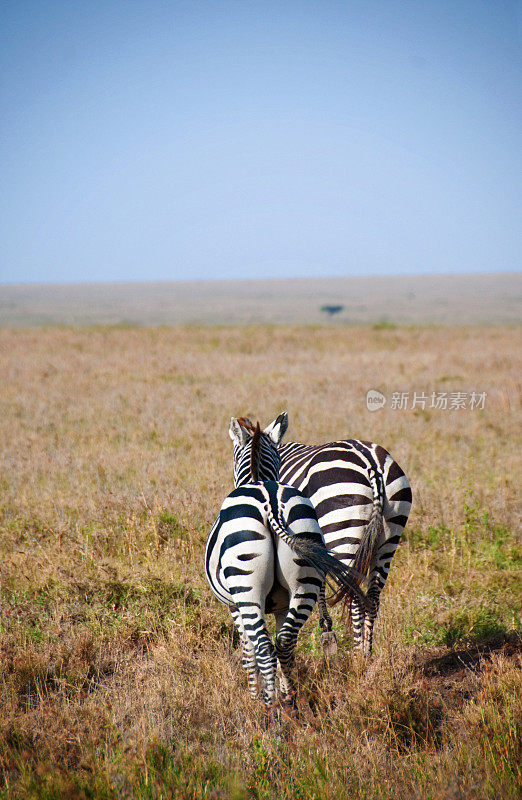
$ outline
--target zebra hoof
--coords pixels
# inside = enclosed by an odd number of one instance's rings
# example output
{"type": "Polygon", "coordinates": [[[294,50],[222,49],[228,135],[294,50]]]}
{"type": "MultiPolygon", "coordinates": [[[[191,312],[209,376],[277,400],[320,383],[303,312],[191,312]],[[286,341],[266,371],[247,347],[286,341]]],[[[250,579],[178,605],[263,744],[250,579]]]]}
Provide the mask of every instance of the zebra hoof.
{"type": "Polygon", "coordinates": [[[337,641],[335,633],[332,631],[326,631],[321,634],[321,643],[325,656],[329,657],[334,656],[337,652],[337,641]]]}

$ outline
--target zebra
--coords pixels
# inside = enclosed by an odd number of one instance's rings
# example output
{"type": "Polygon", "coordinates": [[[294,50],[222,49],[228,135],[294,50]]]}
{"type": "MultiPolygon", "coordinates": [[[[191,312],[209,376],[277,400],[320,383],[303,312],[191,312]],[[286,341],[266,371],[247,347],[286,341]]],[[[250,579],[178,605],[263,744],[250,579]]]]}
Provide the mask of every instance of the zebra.
{"type": "MultiPolygon", "coordinates": [[[[397,547],[411,508],[412,496],[410,485],[403,471],[386,450],[373,442],[350,439],[331,442],[315,446],[292,442],[280,444],[288,426],[288,413],[282,412],[264,431],[277,446],[281,460],[279,478],[281,482],[299,489],[313,504],[328,550],[344,564],[366,578],[369,609],[365,609],[357,595],[345,601],[351,621],[355,648],[367,656],[371,655],[374,623],[378,612],[380,595],[386,581],[391,561],[397,547]]],[[[332,630],[332,621],[327,609],[324,583],[319,598],[321,638],[325,652],[332,655],[337,648],[335,635],[332,630]]],[[[342,599],[339,593],[333,600],[342,599]]]]}
{"type": "Polygon", "coordinates": [[[363,608],[367,607],[366,598],[358,586],[356,573],[328,554],[312,503],[294,487],[286,486],[277,481],[280,457],[275,439],[243,419],[232,418],[229,431],[234,445],[234,475],[236,488],[226,497],[208,538],[205,554],[206,575],[211,588],[218,599],[228,606],[240,635],[242,650],[242,666],[246,670],[249,690],[253,698],[259,697],[259,677],[264,682],[264,707],[269,717],[276,699],[276,668],[279,663],[279,687],[283,704],[291,706],[295,703],[295,691],[291,676],[298,633],[312,612],[327,574],[332,576],[340,591],[356,597],[363,608]],[[274,614],[276,623],[275,648],[270,640],[265,621],[265,614],[274,614]]]}

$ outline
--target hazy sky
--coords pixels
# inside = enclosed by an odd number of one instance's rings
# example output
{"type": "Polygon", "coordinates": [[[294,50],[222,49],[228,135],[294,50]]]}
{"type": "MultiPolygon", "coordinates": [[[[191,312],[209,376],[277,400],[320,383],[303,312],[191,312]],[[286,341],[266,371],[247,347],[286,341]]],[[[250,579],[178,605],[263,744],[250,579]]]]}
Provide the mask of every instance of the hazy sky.
{"type": "Polygon", "coordinates": [[[0,230],[0,282],[222,278],[516,270],[521,269],[521,4],[507,0],[387,0],[186,1],[6,0],[0,5],[1,155],[0,230]]]}

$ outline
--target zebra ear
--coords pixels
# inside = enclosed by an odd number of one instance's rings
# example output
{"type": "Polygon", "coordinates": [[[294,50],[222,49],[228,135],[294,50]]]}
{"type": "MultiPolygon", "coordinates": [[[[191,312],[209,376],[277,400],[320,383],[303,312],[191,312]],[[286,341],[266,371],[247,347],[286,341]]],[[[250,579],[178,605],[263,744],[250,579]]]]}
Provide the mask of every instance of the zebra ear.
{"type": "Polygon", "coordinates": [[[250,435],[244,427],[240,423],[238,419],[231,417],[231,420],[229,430],[229,435],[234,445],[237,445],[243,447],[250,437],[250,435]]]}
{"type": "Polygon", "coordinates": [[[279,445],[288,428],[288,415],[286,411],[282,413],[272,422],[265,428],[263,432],[268,435],[272,442],[277,446],[279,445]]]}

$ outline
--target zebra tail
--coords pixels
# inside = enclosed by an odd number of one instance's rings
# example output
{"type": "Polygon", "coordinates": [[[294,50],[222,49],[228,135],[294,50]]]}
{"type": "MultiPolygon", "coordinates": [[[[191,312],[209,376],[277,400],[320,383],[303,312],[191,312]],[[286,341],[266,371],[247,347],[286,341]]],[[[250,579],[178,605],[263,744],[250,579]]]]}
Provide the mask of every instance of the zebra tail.
{"type": "Polygon", "coordinates": [[[363,580],[367,575],[370,565],[378,547],[383,539],[384,535],[384,527],[382,509],[381,504],[374,504],[371,515],[362,537],[352,566],[363,580]]]}
{"type": "MultiPolygon", "coordinates": [[[[372,510],[369,520],[365,528],[355,555],[352,567],[355,572],[358,588],[368,574],[371,563],[378,548],[384,537],[383,506],[383,497],[384,489],[381,478],[380,484],[376,472],[372,470],[370,474],[370,479],[374,495],[372,510]]],[[[344,600],[344,613],[349,620],[351,613],[351,596],[341,588],[328,599],[328,605],[333,606],[344,600]]]]}
{"type": "Polygon", "coordinates": [[[339,598],[349,596],[357,597],[365,609],[369,610],[369,603],[365,595],[359,586],[361,578],[353,567],[347,567],[328,552],[324,544],[319,544],[302,535],[290,533],[274,515],[269,502],[266,502],[265,507],[269,524],[274,534],[278,536],[300,557],[320,572],[331,577],[339,587],[339,598]]]}

